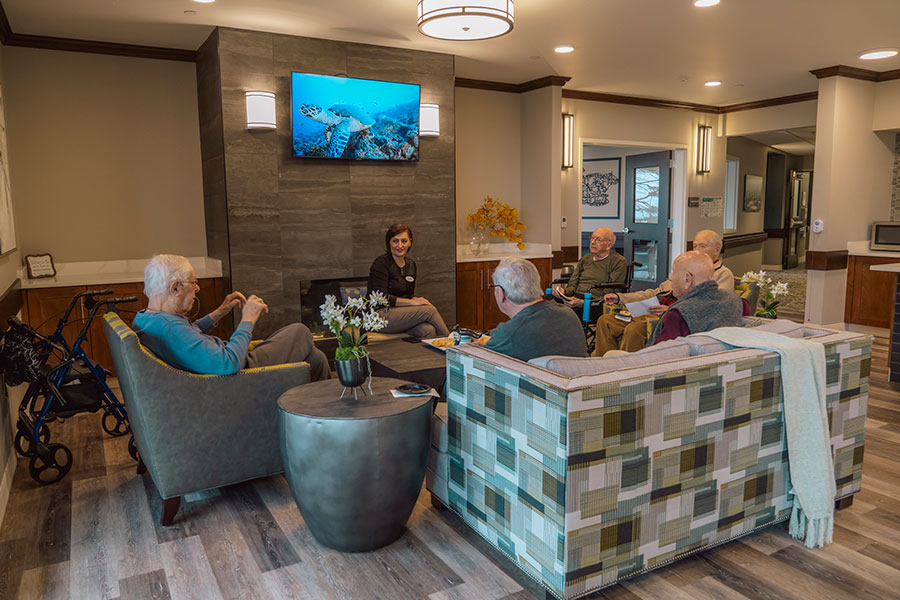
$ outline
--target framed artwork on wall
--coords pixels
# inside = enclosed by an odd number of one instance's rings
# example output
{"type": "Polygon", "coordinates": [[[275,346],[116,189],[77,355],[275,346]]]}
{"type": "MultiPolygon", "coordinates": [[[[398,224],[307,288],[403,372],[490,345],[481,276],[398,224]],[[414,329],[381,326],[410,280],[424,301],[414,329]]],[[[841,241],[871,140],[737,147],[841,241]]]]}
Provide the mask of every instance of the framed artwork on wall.
{"type": "Polygon", "coordinates": [[[582,219],[618,219],[620,215],[620,192],[621,158],[608,158],[604,159],[584,159],[582,173],[582,219]]]}
{"type": "Polygon", "coordinates": [[[743,211],[748,212],[759,212],[761,207],[763,180],[761,176],[745,174],[745,182],[743,204],[743,211]]]}
{"type": "Polygon", "coordinates": [[[1,91],[0,94],[0,255],[6,254],[16,249],[15,229],[13,219],[13,213],[10,194],[9,173],[6,129],[5,125],[4,106],[1,91]]]}

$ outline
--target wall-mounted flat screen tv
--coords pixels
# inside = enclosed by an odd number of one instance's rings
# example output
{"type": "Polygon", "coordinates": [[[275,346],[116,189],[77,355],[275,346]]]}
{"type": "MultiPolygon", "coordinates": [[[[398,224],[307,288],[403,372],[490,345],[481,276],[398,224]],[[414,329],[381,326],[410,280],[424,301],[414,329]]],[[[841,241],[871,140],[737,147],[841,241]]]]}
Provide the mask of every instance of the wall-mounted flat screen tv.
{"type": "Polygon", "coordinates": [[[294,156],[367,160],[418,160],[419,148],[419,117],[420,85],[293,72],[291,78],[292,147],[294,156]]]}

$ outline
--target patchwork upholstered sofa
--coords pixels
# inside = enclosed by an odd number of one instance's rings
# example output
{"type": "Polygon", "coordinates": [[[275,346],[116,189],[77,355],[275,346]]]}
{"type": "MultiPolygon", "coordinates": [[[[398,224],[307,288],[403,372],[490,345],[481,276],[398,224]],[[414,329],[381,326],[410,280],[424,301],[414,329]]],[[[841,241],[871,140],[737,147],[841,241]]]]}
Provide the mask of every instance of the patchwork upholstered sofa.
{"type": "MultiPolygon", "coordinates": [[[[448,400],[444,419],[437,418],[427,481],[434,498],[461,515],[465,522],[558,598],[575,598],[790,517],[791,504],[782,408],[780,360],[777,354],[751,349],[728,350],[710,337],[674,340],[619,359],[542,358],[528,364],[470,344],[447,352],[448,400]]],[[[824,343],[827,365],[827,397],[838,499],[846,500],[860,489],[872,337],[778,321],[764,323],[764,328],[824,343]]]]}

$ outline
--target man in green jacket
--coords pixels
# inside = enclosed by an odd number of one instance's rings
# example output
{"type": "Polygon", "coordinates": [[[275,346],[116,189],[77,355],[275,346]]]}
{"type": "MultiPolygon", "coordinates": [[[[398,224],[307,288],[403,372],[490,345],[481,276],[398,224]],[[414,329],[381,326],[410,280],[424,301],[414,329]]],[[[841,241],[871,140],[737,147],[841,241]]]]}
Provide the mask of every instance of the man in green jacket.
{"type": "Polygon", "coordinates": [[[599,227],[593,231],[590,243],[590,253],[586,254],[576,265],[572,275],[565,287],[558,287],[553,290],[554,295],[561,299],[564,303],[577,311],[582,310],[584,293],[590,292],[598,300],[613,290],[602,286],[609,283],[623,283],[626,277],[627,261],[623,256],[612,250],[616,238],[614,232],[606,227],[599,227]]]}

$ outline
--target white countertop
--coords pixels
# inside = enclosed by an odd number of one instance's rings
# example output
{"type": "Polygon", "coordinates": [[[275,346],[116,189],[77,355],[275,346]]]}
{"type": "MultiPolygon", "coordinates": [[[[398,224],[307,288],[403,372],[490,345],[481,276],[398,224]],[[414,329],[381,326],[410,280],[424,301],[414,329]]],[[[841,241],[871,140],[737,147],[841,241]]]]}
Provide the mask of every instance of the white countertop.
{"type": "Polygon", "coordinates": [[[847,242],[848,255],[864,256],[896,258],[900,261],[900,251],[896,252],[869,249],[869,241],[863,241],[859,242],[847,242]]]}
{"type": "Polygon", "coordinates": [[[552,248],[550,244],[544,244],[526,243],[524,250],[519,250],[514,243],[492,243],[487,245],[489,249],[487,253],[477,256],[472,254],[468,245],[457,245],[457,262],[461,263],[474,262],[497,261],[508,256],[513,256],[526,259],[547,258],[552,258],[552,248]]]}
{"type": "Polygon", "coordinates": [[[894,263],[875,265],[870,265],[870,270],[875,271],[891,272],[900,273],[900,262],[894,263]]]}
{"type": "MultiPolygon", "coordinates": [[[[25,269],[19,269],[18,273],[23,289],[34,289],[86,285],[102,285],[124,283],[143,282],[143,270],[147,262],[146,258],[136,260],[90,261],[84,262],[58,263],[54,265],[57,273],[55,277],[31,279],[27,278],[25,269]]],[[[197,279],[222,277],[221,260],[207,257],[187,257],[195,270],[197,279]]]]}

